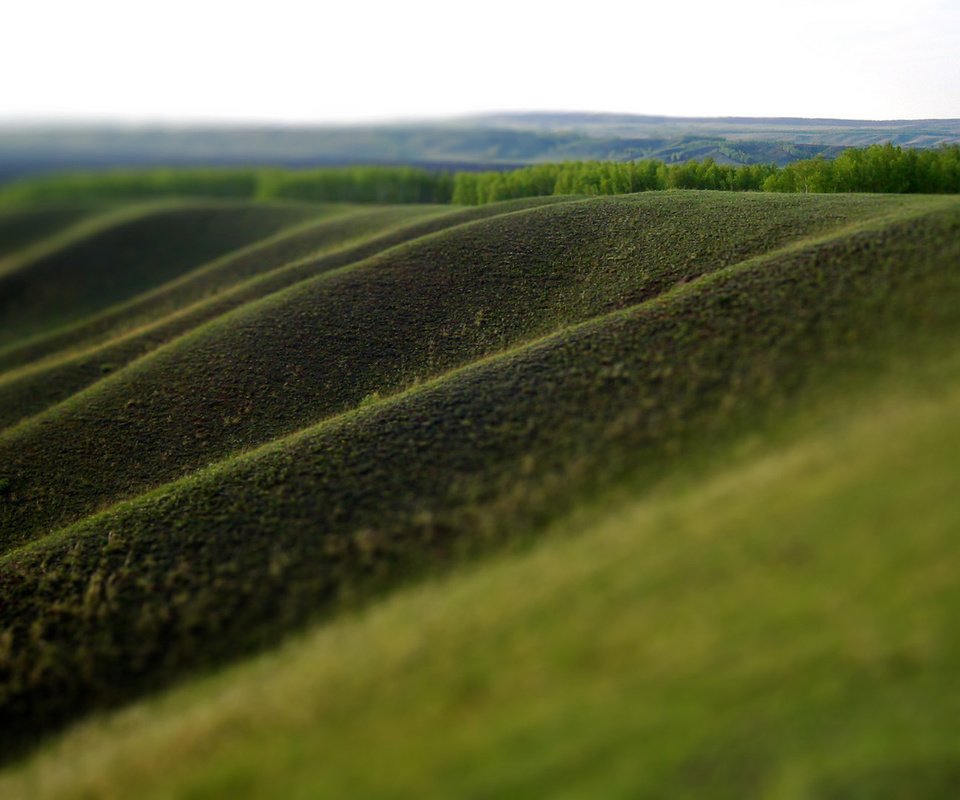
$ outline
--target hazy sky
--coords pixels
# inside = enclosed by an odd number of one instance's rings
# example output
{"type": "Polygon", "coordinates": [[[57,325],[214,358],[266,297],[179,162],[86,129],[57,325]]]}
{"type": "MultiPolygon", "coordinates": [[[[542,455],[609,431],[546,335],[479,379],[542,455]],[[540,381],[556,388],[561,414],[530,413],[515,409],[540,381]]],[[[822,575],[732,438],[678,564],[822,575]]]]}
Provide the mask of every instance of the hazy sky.
{"type": "Polygon", "coordinates": [[[125,0],[7,2],[0,13],[0,117],[183,121],[339,121],[457,115],[474,111],[536,109],[610,111],[680,115],[808,116],[859,118],[960,117],[960,0],[806,0],[797,3],[772,0],[689,0],[685,2],[526,2],[522,0],[334,2],[164,0],[150,3],[125,0]]]}

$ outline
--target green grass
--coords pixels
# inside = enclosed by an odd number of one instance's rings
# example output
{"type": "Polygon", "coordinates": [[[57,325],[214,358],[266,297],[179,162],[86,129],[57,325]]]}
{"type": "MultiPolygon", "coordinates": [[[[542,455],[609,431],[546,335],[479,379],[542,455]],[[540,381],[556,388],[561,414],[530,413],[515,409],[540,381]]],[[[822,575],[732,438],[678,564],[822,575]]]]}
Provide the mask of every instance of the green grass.
{"type": "MultiPolygon", "coordinates": [[[[930,583],[930,569],[946,563],[959,508],[949,502],[960,366],[953,354],[960,330],[960,203],[955,198],[745,195],[679,192],[452,209],[336,209],[258,239],[78,319],[78,347],[58,344],[0,376],[0,499],[0,743],[10,758],[66,724],[275,644],[310,623],[326,623],[301,644],[136,712],[68,735],[61,766],[53,749],[14,780],[40,780],[48,793],[142,794],[140,781],[157,781],[158,796],[243,794],[389,794],[388,775],[401,795],[547,794],[649,796],[847,796],[861,785],[896,798],[910,781],[930,780],[925,796],[955,777],[948,745],[913,735],[885,703],[899,684],[883,670],[864,683],[860,662],[836,654],[860,629],[823,626],[822,619],[876,609],[865,625],[909,662],[921,621],[923,657],[902,706],[946,692],[955,655],[942,634],[957,599],[952,580],[930,583]],[[414,669],[404,648],[424,616],[442,621],[414,669]],[[844,749],[829,714],[834,707],[856,735],[875,728],[874,737],[844,749]],[[377,605],[385,592],[453,567],[451,576],[377,605]],[[261,668],[276,672],[275,699],[260,704],[261,668]],[[210,761],[176,755],[206,737],[210,761]],[[902,741],[918,748],[881,770],[902,741]],[[297,707],[298,687],[320,704],[297,707]],[[910,519],[921,534],[895,537],[910,519]]],[[[951,707],[944,703],[934,729],[945,737],[951,707]]]]}
{"type": "Polygon", "coordinates": [[[321,213],[319,208],[306,205],[264,205],[236,202],[166,207],[154,204],[94,234],[77,239],[66,246],[24,262],[0,274],[0,313],[5,321],[0,336],[0,347],[8,348],[22,340],[79,319],[183,274],[191,265],[198,266],[218,255],[321,213]]]}
{"type": "Polygon", "coordinates": [[[0,354],[0,364],[19,364],[0,374],[0,428],[9,426],[60,401],[163,344],[228,311],[309,278],[357,262],[402,243],[453,226],[522,208],[553,203],[559,199],[547,198],[501,203],[488,209],[476,208],[464,210],[410,206],[390,207],[374,211],[357,209],[313,222],[229,254],[174,281],[68,328],[0,354]]]}
{"type": "Polygon", "coordinates": [[[303,260],[365,240],[385,229],[444,213],[430,208],[388,207],[358,209],[347,206],[317,207],[307,223],[289,226],[278,233],[224,254],[169,281],[64,326],[59,327],[0,352],[0,366],[10,369],[23,364],[33,366],[45,359],[60,357],[64,354],[90,348],[216,295],[220,295],[237,285],[292,261],[303,260]]]}
{"type": "Polygon", "coordinates": [[[33,208],[19,208],[0,210],[0,272],[3,272],[18,254],[25,249],[79,222],[93,213],[93,209],[83,205],[64,205],[33,208]]]}
{"type": "Polygon", "coordinates": [[[0,779],[5,797],[394,797],[869,798],[876,800],[952,797],[959,775],[957,675],[960,660],[953,624],[960,610],[956,533],[960,519],[953,478],[960,467],[960,364],[927,358],[927,378],[906,390],[902,372],[867,399],[826,403],[793,419],[762,445],[746,443],[709,470],[685,474],[650,492],[632,478],[585,503],[537,546],[405,592],[370,610],[314,630],[273,653],[109,717],[86,723],[0,779]]]}
{"type": "Polygon", "coordinates": [[[0,436],[0,455],[13,499],[0,510],[0,544],[23,542],[33,533],[72,522],[101,507],[349,409],[371,393],[389,394],[484,356],[611,311],[640,303],[677,284],[818,233],[890,214],[920,212],[937,204],[885,198],[763,197],[696,193],[649,195],[556,204],[498,216],[422,238],[368,260],[331,271],[216,318],[68,400],[0,436]]]}
{"type": "MultiPolygon", "coordinates": [[[[683,195],[565,204],[499,217],[476,223],[383,254],[370,268],[360,265],[300,286],[220,319],[5,435],[7,552],[1,563],[2,619],[8,630],[6,717],[20,735],[155,686],[195,668],[268,643],[313,616],[362,599],[407,576],[463,557],[574,506],[578,494],[634,471],[653,479],[722,440],[800,402],[815,386],[861,381],[894,352],[956,333],[960,208],[954,200],[923,201],[784,198],[784,206],[758,196],[755,219],[745,214],[739,231],[721,196],[683,195]],[[570,255],[569,241],[584,242],[573,221],[584,218],[599,230],[606,211],[620,227],[636,219],[639,232],[656,221],[661,212],[660,242],[671,224],[698,258],[677,245],[659,268],[640,271],[641,259],[570,255]],[[226,432],[207,440],[176,427],[182,416],[202,421],[203,401],[178,411],[158,411],[153,399],[174,397],[168,379],[176,374],[191,391],[203,391],[206,371],[221,415],[237,395],[246,368],[272,413],[255,408],[222,419],[226,432]],[[442,355],[433,379],[405,389],[410,380],[371,382],[362,372],[391,377],[404,350],[383,350],[387,335],[401,342],[421,330],[416,352],[442,355]],[[153,457],[159,470],[245,451],[259,438],[266,444],[126,502],[110,506],[122,493],[149,490],[133,473],[153,457]],[[339,383],[282,381],[297,356],[333,358],[342,341],[352,354],[349,371],[337,360],[339,383]],[[311,348],[292,332],[317,330],[325,297],[360,324],[353,337],[328,335],[311,348]],[[447,355],[423,335],[451,318],[435,300],[446,294],[472,325],[459,324],[447,355]],[[590,269],[556,288],[558,298],[534,303],[562,270],[562,255],[590,269]],[[512,338],[462,356],[458,347],[501,333],[507,316],[517,326],[512,338]],[[471,273],[463,259],[482,235],[493,255],[471,273]],[[43,520],[72,513],[77,523],[49,536],[43,520]],[[543,252],[545,283],[523,293],[543,252]],[[512,231],[534,231],[537,250],[525,250],[512,231]],[[496,300],[479,326],[472,302],[496,300]],[[714,212],[718,224],[690,230],[688,212],[703,223],[714,212]],[[771,235],[759,221],[775,226],[781,248],[766,252],[771,235]],[[450,291],[450,281],[474,277],[470,291],[450,291]],[[23,491],[23,475],[38,474],[32,495],[23,491]],[[555,233],[554,251],[536,221],[555,233]],[[519,252],[525,268],[505,266],[519,252]],[[83,521],[99,502],[109,508],[83,521]],[[257,370],[285,365],[267,378],[257,370]],[[418,290],[434,301],[417,306],[418,290]],[[163,380],[149,383],[159,363],[163,380]],[[390,297],[406,298],[394,312],[390,297]]],[[[306,364],[301,374],[323,378],[322,361],[306,364]]]]}

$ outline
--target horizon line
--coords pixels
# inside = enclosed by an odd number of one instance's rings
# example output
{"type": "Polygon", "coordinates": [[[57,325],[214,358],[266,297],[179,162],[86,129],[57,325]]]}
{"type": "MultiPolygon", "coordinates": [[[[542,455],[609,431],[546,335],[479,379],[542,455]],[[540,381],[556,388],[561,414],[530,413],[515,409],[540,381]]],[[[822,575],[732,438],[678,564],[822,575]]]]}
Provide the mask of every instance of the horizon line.
{"type": "Polygon", "coordinates": [[[813,117],[784,115],[764,116],[738,115],[675,115],[632,112],[558,109],[552,110],[535,109],[527,110],[510,109],[506,110],[484,110],[445,115],[370,118],[353,120],[289,119],[240,117],[226,118],[183,117],[179,118],[161,117],[126,118],[118,116],[62,117],[51,115],[19,115],[7,118],[0,117],[0,129],[44,129],[109,128],[124,129],[165,128],[169,129],[212,128],[266,128],[279,129],[405,127],[423,125],[442,125],[514,118],[543,117],[620,118],[625,121],[676,122],[761,123],[796,122],[816,124],[865,124],[960,123],[960,117],[876,118],[848,118],[831,116],[813,117]]]}

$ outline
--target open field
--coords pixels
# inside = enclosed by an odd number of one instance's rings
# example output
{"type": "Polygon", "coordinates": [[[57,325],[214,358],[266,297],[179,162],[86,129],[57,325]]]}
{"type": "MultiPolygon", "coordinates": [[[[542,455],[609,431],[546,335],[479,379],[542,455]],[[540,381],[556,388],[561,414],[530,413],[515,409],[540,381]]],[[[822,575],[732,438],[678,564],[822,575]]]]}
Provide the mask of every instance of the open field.
{"type": "Polygon", "coordinates": [[[884,385],[884,398],[825,407],[772,438],[775,450],[748,440],[714,466],[678,477],[653,491],[628,479],[612,494],[596,496],[533,548],[407,591],[365,612],[313,630],[273,653],[108,717],[85,723],[27,763],[0,776],[0,792],[7,797],[70,798],[180,797],[483,797],[868,798],[886,800],[953,797],[958,774],[956,673],[960,660],[953,624],[960,611],[955,535],[960,523],[954,477],[960,467],[960,367],[954,357],[909,391],[884,385]]]}
{"type": "Polygon", "coordinates": [[[1,212],[0,226],[0,746],[21,754],[68,724],[180,682],[173,692],[85,723],[0,777],[3,796],[288,796],[503,795],[734,797],[946,797],[957,773],[955,679],[960,660],[947,628],[958,609],[955,486],[960,380],[960,199],[947,196],[829,195],[670,191],[608,197],[546,197],[466,208],[195,200],[1,212]],[[273,646],[309,625],[314,628],[271,654],[207,677],[194,676],[273,646]]]}

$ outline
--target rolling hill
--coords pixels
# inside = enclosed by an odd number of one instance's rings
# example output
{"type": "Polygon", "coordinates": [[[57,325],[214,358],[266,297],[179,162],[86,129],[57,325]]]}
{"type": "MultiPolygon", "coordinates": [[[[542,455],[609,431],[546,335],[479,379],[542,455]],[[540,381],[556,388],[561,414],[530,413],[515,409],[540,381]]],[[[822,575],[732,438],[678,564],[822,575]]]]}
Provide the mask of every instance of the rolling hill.
{"type": "Polygon", "coordinates": [[[0,741],[13,754],[81,718],[190,678],[184,687],[102,722],[89,722],[5,776],[11,794],[58,796],[196,792],[257,795],[310,786],[319,794],[525,795],[546,780],[571,795],[635,795],[640,768],[651,796],[846,796],[862,784],[894,798],[917,784],[933,797],[952,781],[948,703],[929,717],[930,737],[905,709],[948,693],[957,656],[944,631],[957,602],[952,491],[960,325],[960,203],[955,197],[767,194],[674,191],[591,198],[550,197],[469,208],[193,201],[3,212],[32,220],[29,231],[0,217],[6,296],[0,370],[0,741]],[[191,676],[269,647],[310,624],[318,629],[262,659],[198,681],[191,676]],[[182,742],[209,736],[209,762],[187,755],[182,742]],[[845,716],[848,739],[827,722],[832,713],[845,716]],[[639,762],[630,741],[651,742],[639,762]],[[916,751],[891,752],[912,736],[916,751]]]}
{"type": "Polygon", "coordinates": [[[252,166],[273,165],[299,168],[341,164],[418,164],[431,169],[463,169],[519,166],[524,164],[591,159],[622,161],[651,158],[674,163],[710,157],[722,164],[785,164],[799,159],[836,155],[845,148],[890,142],[906,147],[927,148],[960,142],[960,119],[886,121],[788,118],[690,118],[626,114],[529,112],[484,114],[455,119],[389,124],[322,126],[209,126],[201,127],[76,125],[0,127],[0,182],[29,175],[77,169],[92,170],[121,167],[252,166]]]}

